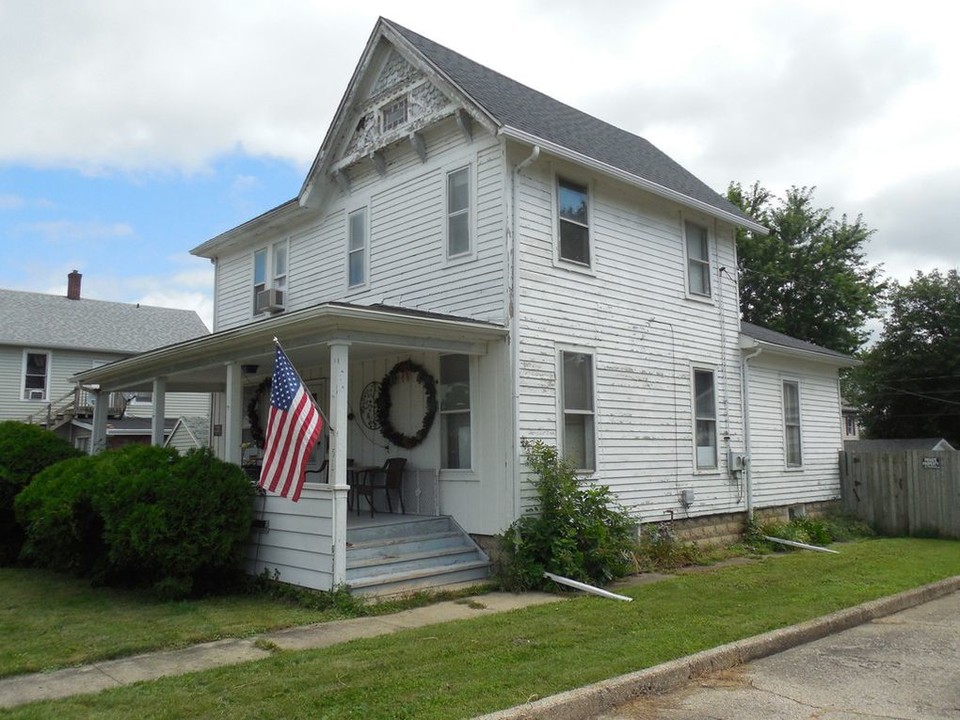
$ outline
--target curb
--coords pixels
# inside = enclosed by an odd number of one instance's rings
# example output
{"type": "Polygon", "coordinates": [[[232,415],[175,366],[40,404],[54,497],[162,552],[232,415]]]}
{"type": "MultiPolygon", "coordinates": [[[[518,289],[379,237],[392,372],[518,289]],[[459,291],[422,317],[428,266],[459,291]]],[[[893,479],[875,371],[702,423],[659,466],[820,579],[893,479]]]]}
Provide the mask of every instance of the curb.
{"type": "Polygon", "coordinates": [[[504,710],[474,718],[480,720],[587,720],[645,695],[666,693],[694,678],[733,667],[783,651],[956,592],[960,589],[960,575],[826,615],[813,620],[723,645],[650,668],[620,676],[504,710]]]}

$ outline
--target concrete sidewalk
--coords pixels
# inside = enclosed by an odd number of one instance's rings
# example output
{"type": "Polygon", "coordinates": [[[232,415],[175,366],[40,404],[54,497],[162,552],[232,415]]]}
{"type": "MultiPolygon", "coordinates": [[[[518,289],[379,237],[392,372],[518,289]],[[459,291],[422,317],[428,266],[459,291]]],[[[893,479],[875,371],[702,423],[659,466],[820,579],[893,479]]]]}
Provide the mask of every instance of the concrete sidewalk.
{"type": "Polygon", "coordinates": [[[7,708],[32,702],[92,693],[129,684],[257,660],[270,657],[274,649],[305,650],[456,620],[477,618],[484,615],[563,600],[562,596],[543,593],[515,594],[498,592],[452,601],[448,601],[378,617],[366,617],[290,628],[243,639],[226,639],[175,650],[150,653],[55,671],[16,676],[0,680],[0,708],[7,708]]]}

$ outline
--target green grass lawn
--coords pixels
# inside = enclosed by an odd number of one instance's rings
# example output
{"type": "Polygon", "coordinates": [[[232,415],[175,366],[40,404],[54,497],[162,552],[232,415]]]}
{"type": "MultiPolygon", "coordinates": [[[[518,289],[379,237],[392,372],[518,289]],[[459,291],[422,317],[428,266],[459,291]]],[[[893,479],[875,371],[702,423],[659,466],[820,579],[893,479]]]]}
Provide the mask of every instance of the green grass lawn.
{"type": "Polygon", "coordinates": [[[0,713],[0,718],[331,718],[425,718],[465,718],[645,667],[960,573],[960,542],[895,538],[840,545],[841,556],[809,553],[764,558],[754,563],[683,575],[658,583],[619,590],[635,598],[631,604],[590,597],[357,641],[316,651],[280,652],[267,660],[117,689],[97,695],[37,704],[0,713]]]}

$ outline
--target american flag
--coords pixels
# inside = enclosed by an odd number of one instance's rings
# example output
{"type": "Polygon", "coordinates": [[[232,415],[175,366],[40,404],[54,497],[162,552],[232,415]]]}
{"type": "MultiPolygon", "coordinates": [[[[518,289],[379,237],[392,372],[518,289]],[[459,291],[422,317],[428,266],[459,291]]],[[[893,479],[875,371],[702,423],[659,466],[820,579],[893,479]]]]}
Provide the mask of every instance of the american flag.
{"type": "Polygon", "coordinates": [[[275,365],[272,383],[269,417],[265,437],[264,458],[259,483],[260,487],[296,502],[299,498],[304,481],[305,466],[323,429],[322,415],[280,346],[277,343],[275,365]]]}

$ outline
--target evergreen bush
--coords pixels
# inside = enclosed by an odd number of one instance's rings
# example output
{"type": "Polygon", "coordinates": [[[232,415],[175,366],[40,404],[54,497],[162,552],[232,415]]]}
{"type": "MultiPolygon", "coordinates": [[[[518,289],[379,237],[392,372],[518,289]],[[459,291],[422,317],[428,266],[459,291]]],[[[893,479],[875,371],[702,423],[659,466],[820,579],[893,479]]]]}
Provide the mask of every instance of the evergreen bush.
{"type": "Polygon", "coordinates": [[[15,520],[14,499],[31,481],[35,475],[45,468],[64,459],[82,455],[65,440],[53,433],[37,426],[15,421],[0,422],[0,567],[15,562],[21,550],[24,539],[23,529],[15,520]]]}
{"type": "Polygon", "coordinates": [[[83,576],[96,575],[104,566],[106,548],[102,537],[103,526],[102,519],[94,507],[96,467],[100,456],[83,456],[62,461],[45,469],[36,475],[34,479],[16,498],[15,507],[18,523],[27,529],[26,539],[21,552],[21,559],[28,563],[83,576]]]}
{"type": "Polygon", "coordinates": [[[106,584],[149,587],[163,598],[181,597],[213,590],[240,578],[242,555],[252,520],[253,489],[244,473],[236,466],[217,460],[209,450],[192,451],[183,457],[172,449],[135,445],[89,458],[65,463],[49,468],[36,487],[18,497],[17,510],[28,536],[24,559],[42,566],[78,572],[106,584]]]}
{"type": "Polygon", "coordinates": [[[498,565],[501,583],[510,591],[549,587],[552,583],[542,576],[545,571],[587,583],[602,585],[634,571],[635,522],[628,512],[618,506],[607,485],[587,485],[578,478],[574,469],[559,454],[556,448],[539,441],[523,441],[528,466],[537,474],[536,487],[538,503],[531,513],[516,520],[501,537],[502,554],[498,565]]]}

